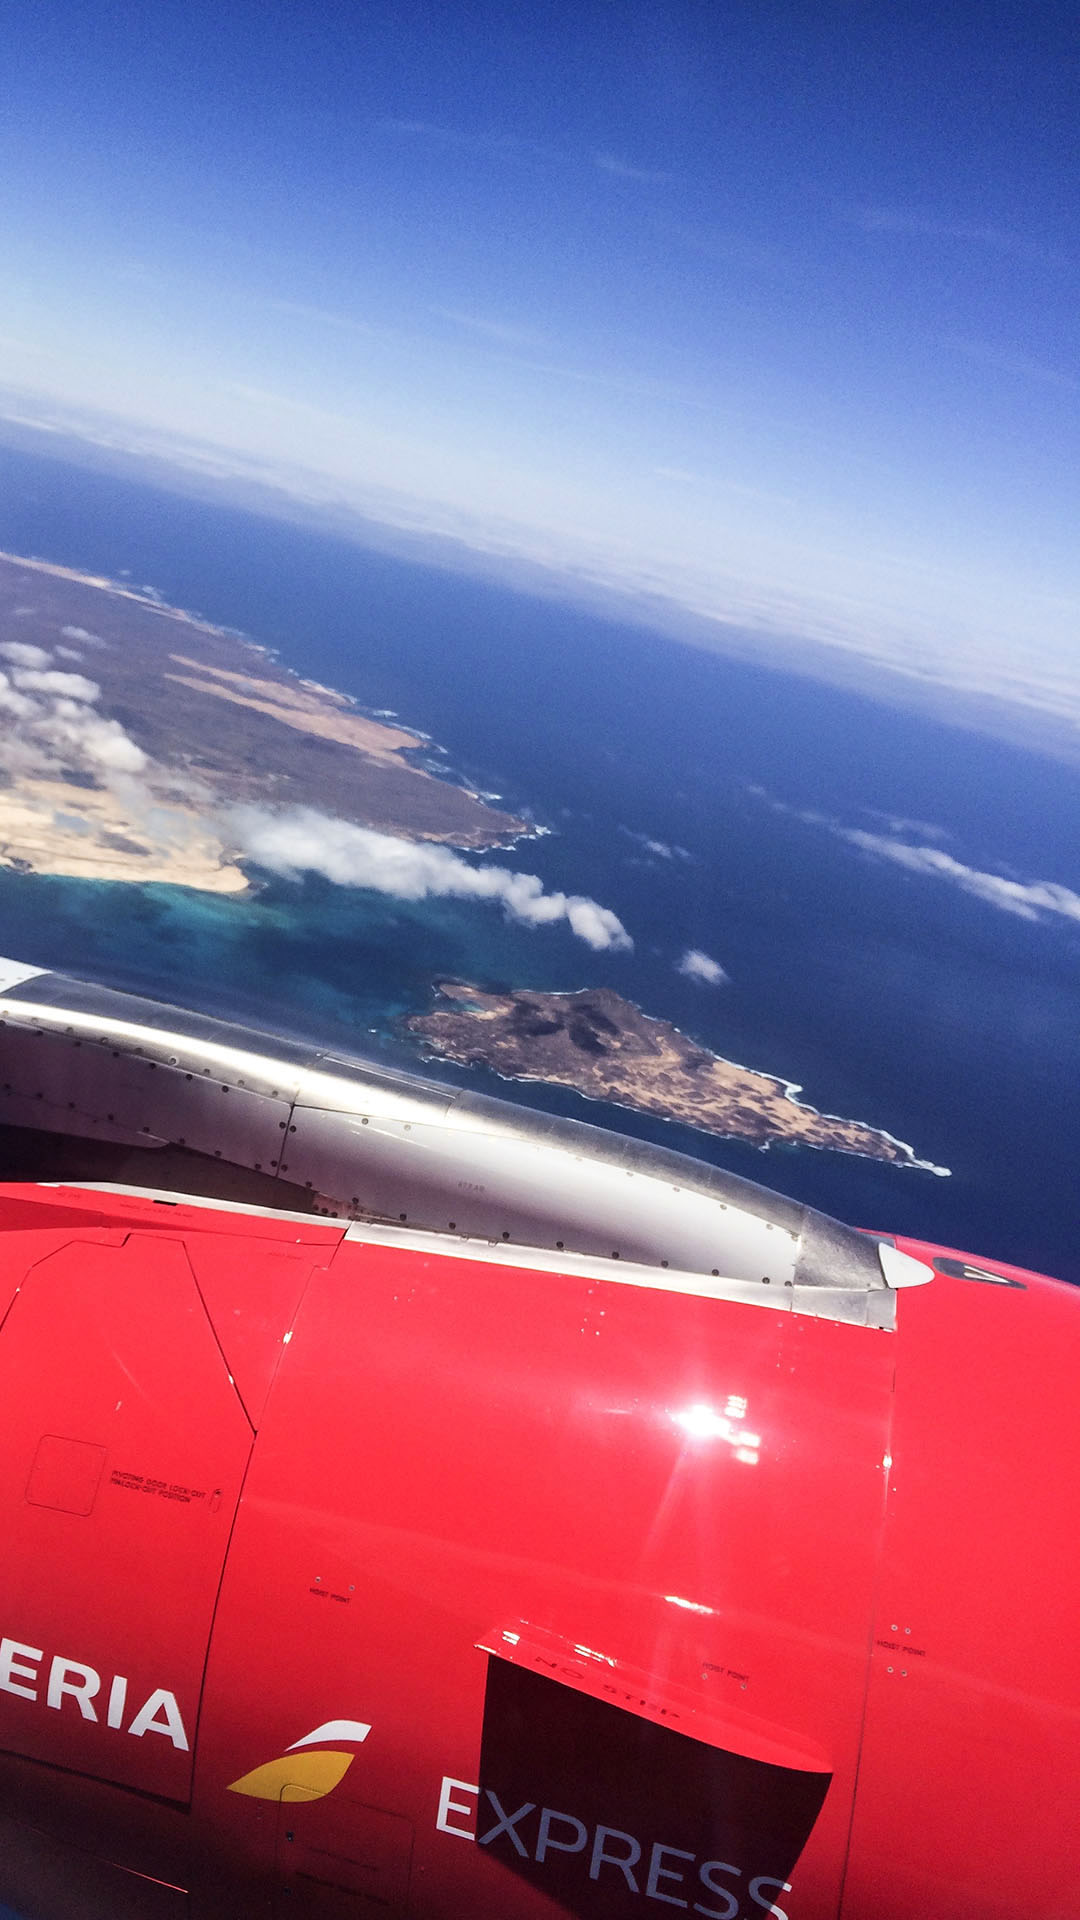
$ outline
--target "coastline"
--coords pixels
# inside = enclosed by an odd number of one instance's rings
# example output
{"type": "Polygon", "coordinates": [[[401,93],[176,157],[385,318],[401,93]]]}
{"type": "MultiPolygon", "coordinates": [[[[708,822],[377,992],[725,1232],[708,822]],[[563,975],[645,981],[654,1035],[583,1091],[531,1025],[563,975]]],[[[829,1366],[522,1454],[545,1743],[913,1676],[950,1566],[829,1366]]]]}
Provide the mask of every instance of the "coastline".
{"type": "MultiPolygon", "coordinates": [[[[819,1142],[777,1139],[754,1142],[737,1133],[719,1133],[707,1127],[694,1127],[692,1122],[670,1115],[651,1113],[647,1117],[658,1119],[664,1124],[685,1126],[714,1138],[734,1140],[764,1154],[774,1147],[796,1151],[803,1147],[816,1152],[841,1151],[852,1157],[915,1171],[925,1171],[940,1177],[951,1177],[952,1169],[919,1159],[911,1146],[885,1130],[857,1121],[850,1124],[862,1126],[898,1148],[903,1158],[886,1161],[873,1153],[852,1148],[835,1148],[819,1142]]],[[[505,1084],[524,1083],[557,1086],[597,1105],[613,1107],[623,1111],[641,1113],[642,1109],[629,1101],[606,1098],[535,1073],[506,1074],[485,1063],[477,1063],[505,1084]]],[[[421,1049],[421,1059],[446,1060],[447,1056],[432,1048],[427,1052],[421,1049]]],[[[838,1120],[844,1116],[824,1114],[802,1102],[795,1101],[820,1118],[838,1120]]],[[[741,1071],[755,1072],[717,1054],[718,1060],[741,1071]]]]}
{"type": "Polygon", "coordinates": [[[434,744],[424,731],[366,712],[352,695],[303,674],[239,629],[219,625],[114,578],[3,550],[0,554],[0,609],[5,630],[0,696],[4,724],[0,762],[0,863],[9,870],[130,884],[155,881],[217,894],[247,893],[253,886],[230,843],[233,810],[254,809],[269,817],[298,810],[364,828],[408,843],[428,842],[481,852],[512,847],[532,834],[530,823],[493,807],[443,765],[422,764],[434,744]],[[171,621],[190,635],[187,651],[164,649],[144,614],[171,621]],[[104,605],[89,606],[86,593],[102,596],[104,605]]]}
{"type": "MultiPolygon", "coordinates": [[[[444,752],[431,733],[402,721],[396,711],[370,708],[353,695],[302,674],[283,660],[280,649],[254,639],[243,629],[214,622],[170,602],[150,587],[135,588],[112,576],[94,574],[0,548],[0,566],[7,564],[101,592],[221,641],[237,645],[275,664],[293,685],[288,703],[299,706],[304,696],[327,701],[370,732],[370,744],[359,745],[359,750],[375,758],[397,755],[408,770],[465,795],[481,808],[493,807],[503,796],[484,792],[455,777],[452,767],[434,763],[415,765],[409,757],[427,751],[444,752]]],[[[515,821],[516,832],[484,843],[491,850],[511,850],[516,844],[548,834],[553,830],[527,821],[515,821]]],[[[206,671],[203,663],[186,661],[176,654],[171,658],[206,671]]],[[[226,678],[224,669],[208,669],[226,678]]],[[[217,688],[218,697],[226,697],[223,689],[217,688]]]]}
{"type": "Polygon", "coordinates": [[[107,575],[95,575],[54,563],[0,549],[0,563],[7,563],[136,603],[139,607],[211,635],[239,642],[265,654],[271,654],[272,650],[252,640],[238,629],[217,625],[184,609],[176,607],[151,591],[131,587],[107,575]]]}
{"type": "MultiPolygon", "coordinates": [[[[873,1149],[804,1135],[786,1136],[779,1132],[763,1140],[754,1139],[742,1129],[711,1126],[678,1112],[620,1097],[614,1092],[601,1093],[565,1075],[527,1069],[508,1073],[479,1053],[467,1061],[429,1039],[431,1014],[410,1016],[404,1024],[411,1035],[421,1041],[422,1057],[451,1060],[474,1071],[479,1066],[507,1084],[514,1082],[559,1086],[597,1104],[621,1108],[716,1137],[737,1140],[764,1153],[772,1147],[810,1148],[819,1152],[832,1151],[942,1177],[951,1177],[951,1169],[918,1157],[913,1147],[884,1128],[845,1116],[823,1112],[799,1097],[805,1087],[770,1071],[753,1068],[712,1051],[670,1022],[645,1013],[636,1002],[624,1001],[624,1005],[641,1021],[669,1030],[690,1052],[707,1056],[709,1064],[757,1086],[764,1082],[782,1100],[818,1122],[853,1129],[895,1151],[876,1154],[873,1149]]],[[[546,1008],[551,1001],[570,1002],[591,989],[549,991],[535,996],[546,1008]]],[[[464,982],[435,981],[435,997],[454,998],[454,987],[473,993],[483,993],[464,982]]],[[[531,990],[515,989],[508,999],[531,990]]]]}
{"type": "Polygon", "coordinates": [[[235,896],[253,891],[253,883],[202,815],[174,803],[157,807],[161,837],[156,841],[110,787],[88,790],[45,780],[23,780],[19,790],[0,788],[0,868],[18,873],[129,884],[159,882],[211,894],[235,896]],[[64,813],[65,805],[80,812],[64,813]]]}

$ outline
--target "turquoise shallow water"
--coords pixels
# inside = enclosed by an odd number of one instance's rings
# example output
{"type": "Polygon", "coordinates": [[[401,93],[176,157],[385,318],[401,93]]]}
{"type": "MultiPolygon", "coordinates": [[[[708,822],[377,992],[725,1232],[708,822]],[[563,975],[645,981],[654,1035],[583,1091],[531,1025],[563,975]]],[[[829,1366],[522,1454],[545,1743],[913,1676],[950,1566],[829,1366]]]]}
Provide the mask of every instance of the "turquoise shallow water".
{"type": "Polygon", "coordinates": [[[576,612],[336,541],[19,454],[0,452],[0,547],[154,584],[167,598],[279,648],[291,665],[431,732],[457,771],[552,829],[545,837],[489,857],[610,905],[635,936],[634,953],[595,955],[562,926],[536,931],[507,923],[495,907],[440,900],[412,906],[310,879],[300,885],[272,879],[247,900],[0,873],[0,951],[353,1049],[416,1060],[401,1017],[426,1005],[438,974],[561,990],[603,981],[730,1057],[800,1082],[813,1105],[882,1126],[954,1173],[949,1181],[806,1150],[758,1152],[537,1087],[505,1088],[512,1096],[658,1138],[784,1188],[861,1223],[917,1232],[1080,1277],[1074,1225],[1074,1160],[1080,1125],[1075,1058],[1080,995],[1080,930],[1014,918],[950,887],[865,857],[798,812],[883,832],[883,815],[933,822],[958,861],[1080,888],[1080,779],[1038,758],[796,678],[706,656],[576,612]],[[732,979],[720,992],[695,987],[674,970],[689,945],[714,953],[732,979]],[[689,858],[651,857],[632,833],[681,846],[689,858]],[[761,787],[792,810],[780,813],[753,791],[761,787]]]}

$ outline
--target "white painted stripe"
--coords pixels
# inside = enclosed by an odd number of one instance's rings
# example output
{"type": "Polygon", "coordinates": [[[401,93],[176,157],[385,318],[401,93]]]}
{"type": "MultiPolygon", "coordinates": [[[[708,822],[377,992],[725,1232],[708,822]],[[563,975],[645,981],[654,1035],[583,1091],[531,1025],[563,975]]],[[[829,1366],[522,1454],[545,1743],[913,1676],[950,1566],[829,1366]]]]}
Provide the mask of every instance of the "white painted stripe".
{"type": "Polygon", "coordinates": [[[521,1270],[602,1280],[656,1291],[743,1302],[781,1311],[793,1310],[792,1289],[767,1288],[759,1283],[725,1279],[679,1270],[667,1270],[523,1244],[504,1244],[409,1228],[260,1206],[248,1202],[117,1183],[70,1180],[36,1183],[43,1187],[127,1196],[292,1223],[305,1227],[338,1228],[343,1238],[354,1244],[372,1244],[421,1254],[505,1266],[521,1270]]]}
{"type": "Polygon", "coordinates": [[[287,1752],[333,1740],[349,1740],[360,1744],[366,1739],[371,1730],[370,1724],[346,1719],[336,1719],[322,1724],[286,1749],[287,1752]]]}
{"type": "MultiPolygon", "coordinates": [[[[303,1213],[164,1189],[153,1189],[116,1183],[76,1181],[36,1183],[44,1189],[65,1188],[94,1193],[115,1194],[291,1223],[304,1227],[338,1228],[342,1238],[355,1245],[368,1244],[437,1257],[498,1265],[523,1271],[598,1280],[658,1292],[733,1302],[781,1312],[809,1312],[812,1301],[842,1305],[863,1296],[821,1289],[777,1287],[736,1279],[724,1279],[683,1270],[669,1270],[521,1244],[504,1244],[369,1222],[351,1222],[315,1213],[303,1213]]],[[[888,1291],[870,1297],[888,1300],[888,1291]]]]}
{"type": "Polygon", "coordinates": [[[243,1201],[109,1182],[69,1180],[37,1183],[44,1188],[119,1195],[293,1223],[304,1227],[335,1228],[352,1244],[370,1244],[423,1254],[506,1266],[522,1270],[606,1280],[632,1286],[709,1298],[739,1300],[783,1311],[792,1309],[791,1289],[768,1289],[757,1283],[719,1278],[677,1270],[667,1270],[523,1244],[503,1244],[401,1227],[262,1206],[243,1201]]]}
{"type": "Polygon", "coordinates": [[[188,1193],[176,1190],[115,1182],[92,1181],[74,1177],[65,1180],[39,1181],[32,1183],[43,1190],[67,1190],[130,1197],[144,1201],[195,1207],[201,1210],[219,1211],[329,1229],[336,1229],[343,1238],[348,1221],[344,1217],[259,1205],[243,1200],[188,1193]]]}
{"type": "Polygon", "coordinates": [[[658,1291],[722,1300],[735,1300],[783,1311],[793,1309],[792,1288],[713,1276],[685,1270],[665,1270],[650,1266],[522,1244],[494,1242],[354,1220],[345,1235],[347,1242],[391,1247],[431,1255],[552,1274],[562,1274],[658,1291]]]}

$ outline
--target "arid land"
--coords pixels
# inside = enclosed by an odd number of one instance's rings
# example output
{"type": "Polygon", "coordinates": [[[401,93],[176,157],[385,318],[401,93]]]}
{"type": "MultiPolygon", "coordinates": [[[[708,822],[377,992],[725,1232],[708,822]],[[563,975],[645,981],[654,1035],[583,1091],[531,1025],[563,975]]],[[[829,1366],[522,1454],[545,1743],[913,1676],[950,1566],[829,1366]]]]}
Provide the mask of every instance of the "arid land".
{"type": "Polygon", "coordinates": [[[743,1139],[763,1148],[777,1142],[830,1149],[937,1172],[947,1171],[915,1158],[912,1148],[882,1131],[856,1121],[823,1114],[794,1098],[799,1089],[779,1078],[738,1065],[700,1046],[667,1021],[649,1016],[608,987],[561,994],[524,990],[496,994],[462,982],[437,982],[439,1005],[430,1013],[411,1017],[406,1025],[430,1053],[471,1067],[484,1066],[506,1078],[532,1080],[574,1088],[586,1096],[678,1122],[719,1136],[743,1139]]]}
{"type": "Polygon", "coordinates": [[[502,845],[529,831],[528,826],[417,763],[432,752],[430,742],[407,729],[366,715],[342,694],[299,678],[264,648],[122,584],[33,560],[0,554],[0,673],[0,786],[0,864],[43,873],[136,881],[159,880],[221,892],[238,892],[250,885],[218,821],[232,806],[305,807],[382,832],[474,850],[502,845]],[[88,713],[117,726],[146,761],[126,772],[85,750],[88,713]],[[93,682],[97,695],[76,695],[76,713],[65,722],[63,688],[35,683],[28,666],[93,682]],[[35,663],[12,657],[12,645],[49,655],[35,663]]]}

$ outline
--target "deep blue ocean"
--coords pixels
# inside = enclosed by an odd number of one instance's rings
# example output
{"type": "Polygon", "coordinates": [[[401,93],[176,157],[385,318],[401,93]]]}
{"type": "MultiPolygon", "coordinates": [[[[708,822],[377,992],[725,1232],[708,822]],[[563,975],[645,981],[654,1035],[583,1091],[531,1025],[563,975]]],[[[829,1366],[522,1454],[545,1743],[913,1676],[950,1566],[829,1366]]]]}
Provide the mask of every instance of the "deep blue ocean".
{"type": "Polygon", "coordinates": [[[0,450],[0,548],[151,585],[171,601],[277,648],[286,663],[432,734],[453,770],[552,831],[491,858],[613,907],[635,938],[633,954],[594,954],[563,925],[534,931],[506,923],[496,907],[444,900],[413,907],[320,881],[270,881],[248,900],[0,872],[0,952],[362,1052],[416,1062],[401,1016],[427,1007],[436,975],[564,990],[604,982],[729,1057],[800,1083],[813,1106],[888,1129],[952,1178],[817,1151],[744,1147],[551,1090],[472,1076],[486,1090],[652,1138],[785,1190],[856,1223],[912,1233],[1080,1280],[1076,1163],[1079,1138],[1080,925],[1058,918],[1028,922],[934,879],[870,858],[799,812],[882,833],[882,815],[934,824],[953,858],[971,867],[1080,888],[1080,774],[1037,755],[792,675],[724,659],[579,611],[329,537],[26,454],[0,450]],[[714,954],[731,978],[720,990],[698,987],[674,971],[686,947],[714,954]],[[649,857],[633,834],[681,846],[690,859],[649,857]]]}

